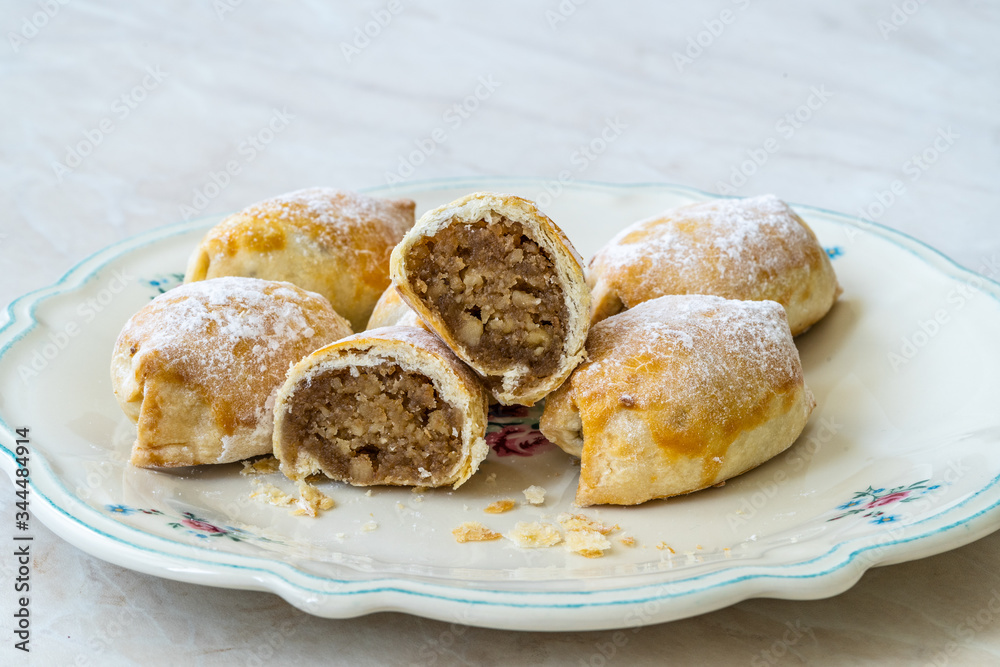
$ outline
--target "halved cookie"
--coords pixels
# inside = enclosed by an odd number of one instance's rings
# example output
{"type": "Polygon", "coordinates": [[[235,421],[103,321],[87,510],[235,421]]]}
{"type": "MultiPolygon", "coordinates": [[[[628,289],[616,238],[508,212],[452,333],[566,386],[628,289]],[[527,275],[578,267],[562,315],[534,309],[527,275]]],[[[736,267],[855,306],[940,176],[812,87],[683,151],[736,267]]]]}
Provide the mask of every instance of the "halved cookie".
{"type": "Polygon", "coordinates": [[[579,505],[610,504],[629,505],[704,489],[755,467],[788,448],[802,431],[816,402],[804,382],[800,360],[781,305],[771,301],[735,301],[712,296],[664,296],[641,304],[593,326],[587,344],[588,357],[561,388],[548,397],[540,426],[545,437],[582,461],[576,501],[579,505]]]}
{"type": "Polygon", "coordinates": [[[317,350],[290,369],[275,406],[274,452],[288,478],[299,480],[319,471],[331,478],[359,486],[379,485],[460,486],[474,473],[489,451],[485,439],[488,409],[487,394],[475,374],[462,363],[440,339],[425,330],[412,327],[387,327],[354,335],[317,350]]]}
{"type": "Polygon", "coordinates": [[[389,284],[388,269],[391,250],[413,225],[415,203],[410,200],[382,200],[351,192],[317,187],[297,191],[254,204],[222,221],[207,233],[189,259],[185,282],[224,276],[241,276],[287,281],[325,296],[337,311],[349,320],[355,330],[363,329],[378,298],[389,284]]]}
{"type": "Polygon", "coordinates": [[[391,277],[402,298],[460,357],[484,378],[499,403],[531,405],[559,386],[583,357],[590,312],[590,298],[579,256],[561,230],[531,202],[516,196],[481,192],[467,196],[424,214],[392,253],[391,277]]]}
{"type": "Polygon", "coordinates": [[[229,276],[181,286],[156,297],[126,323],[117,340],[111,364],[112,384],[121,409],[137,426],[137,438],[132,449],[131,464],[142,467],[179,466],[230,462],[271,452],[274,398],[290,366],[315,349],[351,333],[349,323],[336,313],[325,298],[288,283],[229,276]]]}
{"type": "Polygon", "coordinates": [[[841,293],[830,260],[811,229],[789,206],[771,194],[752,198],[713,200],[675,208],[659,216],[635,223],[618,234],[589,261],[588,282],[593,289],[593,323],[653,298],[673,294],[707,294],[741,300],[774,300],[785,307],[793,336],[803,332],[825,315],[841,293]]]}

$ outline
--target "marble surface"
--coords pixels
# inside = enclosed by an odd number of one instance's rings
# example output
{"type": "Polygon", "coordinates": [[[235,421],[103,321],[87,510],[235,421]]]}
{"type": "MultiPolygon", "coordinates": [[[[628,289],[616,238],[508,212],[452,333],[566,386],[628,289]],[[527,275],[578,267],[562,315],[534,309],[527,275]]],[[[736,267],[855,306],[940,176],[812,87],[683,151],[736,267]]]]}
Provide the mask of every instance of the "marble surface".
{"type": "MultiPolygon", "coordinates": [[[[917,0],[782,3],[754,0],[677,3],[525,0],[489,5],[456,2],[256,3],[237,0],[148,4],[52,0],[10,5],[3,20],[7,44],[0,49],[0,180],[0,305],[53,281],[86,255],[125,237],[197,215],[227,212],[270,195],[315,184],[360,188],[391,182],[486,174],[622,182],[675,182],[715,192],[774,193],[788,200],[863,215],[916,237],[982,274],[1000,279],[1000,77],[1000,6],[989,2],[924,3],[917,0]]],[[[0,663],[50,665],[184,664],[259,665],[280,658],[298,664],[656,664],[982,664],[1000,661],[1000,619],[991,609],[1000,593],[1000,534],[928,559],[876,569],[840,597],[816,601],[751,600],[708,615],[657,626],[608,632],[539,634],[491,631],[387,613],[339,622],[309,617],[270,594],[212,589],[149,577],[102,562],[71,547],[36,522],[32,653],[12,649],[13,588],[6,582],[0,595],[0,663]]],[[[13,486],[0,479],[0,518],[13,516],[13,486]]]]}

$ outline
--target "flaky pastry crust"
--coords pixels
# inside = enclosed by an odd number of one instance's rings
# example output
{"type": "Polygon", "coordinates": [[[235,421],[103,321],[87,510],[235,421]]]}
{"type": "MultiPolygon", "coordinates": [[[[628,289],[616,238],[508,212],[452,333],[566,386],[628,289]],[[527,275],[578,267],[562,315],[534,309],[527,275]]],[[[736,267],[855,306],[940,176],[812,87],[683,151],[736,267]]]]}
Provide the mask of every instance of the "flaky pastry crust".
{"type": "Polygon", "coordinates": [[[244,276],[289,282],[327,297],[337,312],[349,320],[354,330],[363,329],[378,298],[389,284],[388,268],[391,251],[414,222],[415,203],[408,199],[382,200],[347,191],[318,187],[300,190],[254,204],[222,221],[208,232],[190,257],[184,282],[224,276],[244,276]]]}
{"type": "Polygon", "coordinates": [[[111,367],[113,390],[124,413],[137,424],[137,438],[132,449],[131,464],[141,467],[168,467],[231,462],[271,452],[273,401],[289,367],[314,349],[351,333],[349,323],[336,313],[325,298],[288,283],[229,276],[180,286],[155,298],[126,323],[116,342],[111,367]]]}
{"type": "Polygon", "coordinates": [[[675,208],[660,216],[640,221],[623,230],[591,259],[587,277],[593,293],[593,323],[655,297],[672,294],[709,294],[737,300],[772,300],[784,305],[793,336],[804,332],[828,312],[841,292],[829,258],[811,229],[789,206],[771,194],[752,198],[712,200],[675,208]]]}
{"type": "Polygon", "coordinates": [[[804,382],[800,360],[781,305],[771,301],[737,301],[708,296],[665,296],[650,300],[593,326],[587,344],[588,360],[579,366],[564,385],[547,399],[540,426],[543,435],[569,453],[582,458],[576,501],[579,505],[612,504],[629,505],[704,489],[749,470],[790,447],[803,429],[816,402],[804,382]]]}

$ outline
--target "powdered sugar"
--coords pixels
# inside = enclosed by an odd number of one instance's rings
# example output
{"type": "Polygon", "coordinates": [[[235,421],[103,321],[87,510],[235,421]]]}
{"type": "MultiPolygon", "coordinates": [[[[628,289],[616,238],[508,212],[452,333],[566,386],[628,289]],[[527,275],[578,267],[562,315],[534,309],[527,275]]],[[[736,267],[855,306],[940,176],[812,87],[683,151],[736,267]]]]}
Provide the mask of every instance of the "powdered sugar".
{"type": "MultiPolygon", "coordinates": [[[[314,349],[350,333],[347,323],[339,317],[322,297],[285,283],[238,277],[225,277],[185,284],[159,296],[130,319],[119,336],[118,351],[130,356],[137,383],[141,385],[151,376],[195,388],[213,405],[229,436],[237,424],[260,430],[253,437],[269,438],[273,392],[280,384],[289,365],[314,349]]],[[[222,445],[224,455],[233,443],[224,439],[222,445]]]]}
{"type": "Polygon", "coordinates": [[[155,318],[146,317],[146,310],[140,312],[125,326],[143,341],[138,356],[167,353],[185,358],[197,358],[211,374],[224,373],[236,363],[235,353],[249,345],[255,368],[263,372],[291,339],[310,338],[316,335],[300,305],[301,297],[281,284],[249,278],[225,277],[183,285],[158,297],[147,307],[158,313],[155,318]]]}
{"type": "Polygon", "coordinates": [[[621,232],[590,262],[595,279],[613,282],[627,304],[633,304],[660,294],[709,292],[733,298],[757,298],[762,285],[793,267],[807,267],[818,246],[814,238],[786,204],[773,195],[762,195],[754,198],[710,201],[677,208],[657,217],[635,223],[621,232]],[[629,285],[615,274],[627,270],[629,285]]]}
{"type": "Polygon", "coordinates": [[[336,226],[347,225],[351,226],[377,219],[398,223],[397,227],[400,234],[410,227],[413,219],[408,220],[403,216],[391,215],[396,208],[396,202],[377,199],[356,193],[325,187],[313,187],[299,190],[252,205],[248,210],[281,220],[292,220],[305,217],[317,223],[336,226]]]}
{"type": "Polygon", "coordinates": [[[588,341],[588,352],[593,361],[581,367],[574,387],[578,393],[605,392],[616,397],[627,397],[626,404],[646,405],[668,397],[671,401],[686,405],[709,400],[720,413],[750,411],[762,387],[780,387],[801,381],[801,367],[782,307],[773,301],[738,301],[703,295],[677,295],[653,299],[595,325],[588,341]]]}

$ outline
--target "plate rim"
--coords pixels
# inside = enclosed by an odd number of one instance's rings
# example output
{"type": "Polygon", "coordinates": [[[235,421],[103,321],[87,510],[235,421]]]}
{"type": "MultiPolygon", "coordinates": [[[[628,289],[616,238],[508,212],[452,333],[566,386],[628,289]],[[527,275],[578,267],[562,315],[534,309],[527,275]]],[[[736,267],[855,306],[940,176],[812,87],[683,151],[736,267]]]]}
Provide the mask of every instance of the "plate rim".
{"type": "MultiPolygon", "coordinates": [[[[682,578],[593,590],[555,591],[533,590],[528,597],[523,591],[497,590],[496,582],[480,582],[482,586],[470,589],[448,584],[449,579],[413,579],[394,574],[363,573],[358,580],[337,579],[307,572],[281,560],[215,550],[193,544],[180,543],[104,517],[64,487],[52,469],[46,471],[61,487],[54,489],[63,499],[50,498],[30,479],[32,496],[45,501],[31,510],[50,529],[67,528],[63,539],[101,559],[153,575],[201,584],[274,592],[308,613],[337,617],[356,616],[383,610],[395,610],[443,620],[455,620],[454,606],[505,607],[545,614],[555,609],[602,609],[716,593],[715,597],[700,607],[655,615],[648,624],[707,612],[753,597],[812,599],[846,591],[868,568],[912,558],[892,559],[892,552],[901,545],[921,541],[925,551],[913,559],[944,552],[980,538],[1000,528],[1000,498],[969,515],[923,533],[886,541],[874,534],[835,543],[825,552],[793,565],[797,568],[831,559],[826,569],[802,574],[780,574],[767,564],[745,564],[682,578]],[[117,528],[172,545],[178,553],[166,553],[100,530],[105,520],[117,528]],[[406,605],[406,598],[413,595],[443,603],[446,609],[414,609],[406,605]],[[813,585],[791,592],[767,583],[788,579],[807,580],[813,585]],[[356,600],[371,595],[373,604],[336,609],[330,607],[344,598],[356,600]],[[874,549],[884,549],[882,557],[852,568],[860,556],[874,549]],[[689,590],[667,590],[716,576],[720,581],[689,590]],[[630,595],[629,599],[595,600],[594,595],[606,596],[649,591],[650,597],[630,595]],[[70,510],[77,504],[101,519],[91,523],[70,510]],[[959,538],[942,545],[944,534],[965,526],[966,530],[959,538]],[[553,596],[560,600],[580,596],[580,603],[547,603],[538,599],[553,596]],[[99,545],[105,538],[124,548],[123,554],[99,545]],[[326,582],[325,588],[303,587],[302,579],[326,582]],[[177,562],[197,565],[201,572],[169,565],[177,562]],[[482,596],[531,598],[529,602],[486,598],[482,596]],[[228,571],[223,583],[211,569],[221,567],[228,571]],[[195,558],[215,554],[235,562],[195,558]],[[321,596],[320,604],[302,598],[300,594],[321,596]],[[749,582],[761,582],[752,590],[744,590],[749,582]],[[725,574],[742,570],[748,573],[734,577],[725,574]],[[165,562],[149,562],[149,555],[165,562]],[[384,596],[403,598],[379,601],[384,596]]],[[[46,300],[81,288],[106,266],[124,254],[176,235],[187,233],[223,218],[227,214],[213,214],[140,232],[98,250],[76,263],[55,282],[28,292],[8,304],[0,331],[0,358],[39,325],[35,312],[46,300]]],[[[908,234],[873,221],[819,207],[792,203],[793,208],[817,213],[878,236],[912,254],[946,276],[971,285],[1000,302],[1000,283],[961,265],[934,247],[908,234]]],[[[543,186],[551,182],[541,178],[480,176],[412,181],[402,187],[379,185],[358,191],[383,195],[485,186],[543,186]]],[[[657,182],[623,183],[576,180],[561,185],[566,189],[613,190],[660,190],[700,199],[730,199],[739,197],[719,195],[687,186],[657,182]]],[[[493,628],[551,630],[627,627],[619,623],[602,622],[591,614],[585,628],[572,621],[539,628],[536,623],[496,622],[474,617],[461,622],[493,628]]],[[[0,442],[0,464],[13,483],[17,462],[4,440],[0,442]]],[[[958,505],[964,505],[997,486],[999,474],[958,505]]],[[[14,439],[14,429],[0,416],[0,431],[14,439]]],[[[941,518],[935,514],[907,527],[941,518]]],[[[648,575],[614,575],[631,580],[648,575]]]]}

